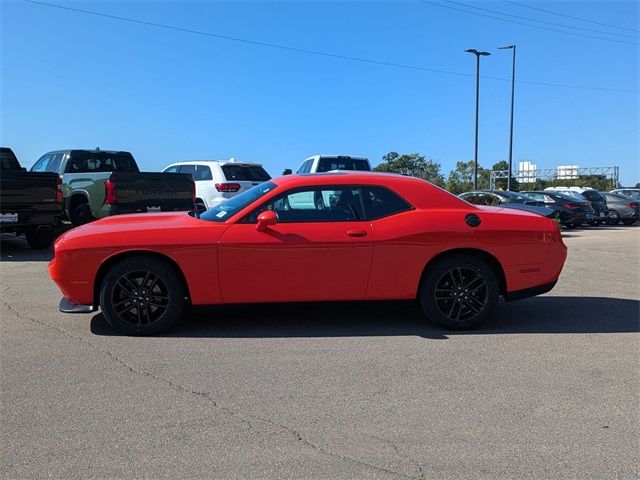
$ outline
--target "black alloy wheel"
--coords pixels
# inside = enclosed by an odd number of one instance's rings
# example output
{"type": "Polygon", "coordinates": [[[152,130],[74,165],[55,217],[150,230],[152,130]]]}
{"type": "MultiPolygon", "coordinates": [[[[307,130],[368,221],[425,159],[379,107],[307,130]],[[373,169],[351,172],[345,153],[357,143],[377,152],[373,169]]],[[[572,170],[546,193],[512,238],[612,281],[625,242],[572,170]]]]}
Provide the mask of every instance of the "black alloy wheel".
{"type": "Polygon", "coordinates": [[[53,241],[54,237],[54,232],[52,228],[43,228],[39,229],[34,229],[27,231],[25,235],[27,242],[32,249],[45,249],[50,247],[53,241]]]}
{"type": "Polygon", "coordinates": [[[620,221],[620,217],[618,213],[614,210],[609,210],[607,216],[606,220],[605,220],[607,225],[612,226],[617,225],[620,221]]]}
{"type": "Polygon", "coordinates": [[[71,220],[74,227],[80,226],[84,224],[89,223],[95,220],[95,217],[91,213],[90,206],[86,204],[82,204],[77,206],[71,214],[71,220]]]}
{"type": "Polygon", "coordinates": [[[473,328],[482,323],[491,312],[496,303],[499,292],[498,284],[495,275],[490,267],[482,260],[470,255],[463,254],[444,258],[431,267],[424,278],[421,296],[421,304],[426,315],[432,320],[449,329],[461,330],[473,328]]]}
{"type": "Polygon", "coordinates": [[[100,302],[106,321],[120,332],[131,335],[151,335],[167,329],[177,321],[183,308],[184,298],[184,289],[180,280],[173,267],[160,259],[140,257],[133,257],[116,264],[106,275],[101,287],[100,302]]]}

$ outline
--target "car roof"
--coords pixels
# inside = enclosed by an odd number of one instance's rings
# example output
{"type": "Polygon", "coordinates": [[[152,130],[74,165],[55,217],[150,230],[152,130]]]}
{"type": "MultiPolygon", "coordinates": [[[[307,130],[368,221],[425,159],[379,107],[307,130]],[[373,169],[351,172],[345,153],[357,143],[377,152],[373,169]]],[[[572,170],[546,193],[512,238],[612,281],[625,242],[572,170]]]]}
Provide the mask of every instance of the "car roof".
{"type": "Polygon", "coordinates": [[[348,155],[326,154],[317,154],[319,155],[314,155],[305,159],[304,161],[311,160],[329,158],[344,159],[359,160],[368,161],[368,158],[364,157],[348,155]]]}
{"type": "Polygon", "coordinates": [[[164,169],[168,168],[172,166],[185,165],[203,165],[208,166],[215,165],[222,166],[227,164],[245,166],[249,165],[252,166],[263,166],[259,163],[247,162],[240,162],[233,160],[189,160],[187,161],[174,162],[164,167],[164,169]]]}
{"type": "Polygon", "coordinates": [[[290,188],[341,185],[366,186],[377,186],[389,188],[418,208],[426,208],[436,206],[444,208],[468,208],[469,204],[448,191],[419,178],[399,174],[365,171],[338,171],[332,172],[301,174],[293,174],[279,177],[269,180],[279,186],[290,188]]]}
{"type": "Polygon", "coordinates": [[[63,153],[95,153],[120,154],[132,154],[128,151],[107,150],[99,149],[100,150],[92,149],[76,149],[72,148],[70,149],[64,149],[49,151],[43,154],[44,155],[63,153]]]}

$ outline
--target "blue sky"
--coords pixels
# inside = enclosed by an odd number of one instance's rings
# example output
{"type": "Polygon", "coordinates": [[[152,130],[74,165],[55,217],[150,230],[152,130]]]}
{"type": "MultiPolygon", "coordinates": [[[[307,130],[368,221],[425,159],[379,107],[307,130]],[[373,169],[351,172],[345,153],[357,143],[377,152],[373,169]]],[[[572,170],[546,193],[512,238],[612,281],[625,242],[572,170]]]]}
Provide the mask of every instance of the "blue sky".
{"type": "MultiPolygon", "coordinates": [[[[516,84],[514,161],[533,161],[541,168],[562,165],[599,166],[620,165],[623,184],[634,184],[640,180],[638,66],[638,3],[620,1],[520,2],[530,6],[630,29],[622,30],[550,14],[506,1],[436,0],[426,2],[414,1],[288,2],[50,1],[57,5],[221,35],[391,63],[412,65],[470,75],[455,75],[351,61],[170,30],[14,0],[0,1],[2,71],[1,76],[0,139],[3,146],[11,146],[26,167],[46,151],[63,148],[94,148],[130,150],[144,170],[158,170],[172,162],[190,159],[236,159],[261,162],[274,177],[286,167],[294,168],[306,157],[320,152],[368,156],[375,165],[389,151],[421,153],[441,163],[446,175],[458,160],[473,159],[475,58],[463,51],[468,48],[488,50],[493,55],[482,60],[481,76],[511,78],[511,52],[495,50],[500,45],[517,43],[517,78],[521,80],[623,90],[627,92],[516,84]],[[537,23],[543,27],[602,37],[597,39],[544,30],[467,13],[498,16],[490,10],[526,18],[500,17],[533,25],[532,19],[578,27],[573,29],[537,23]],[[593,30],[631,36],[608,35],[593,30]]],[[[487,167],[508,156],[510,82],[481,78],[479,163],[487,167]]]]}

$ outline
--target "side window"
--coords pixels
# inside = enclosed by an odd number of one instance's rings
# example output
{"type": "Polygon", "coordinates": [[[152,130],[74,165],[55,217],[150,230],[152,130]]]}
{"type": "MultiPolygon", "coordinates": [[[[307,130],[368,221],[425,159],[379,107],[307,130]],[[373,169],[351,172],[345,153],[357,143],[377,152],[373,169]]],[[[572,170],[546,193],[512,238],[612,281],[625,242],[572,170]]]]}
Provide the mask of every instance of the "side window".
{"type": "Polygon", "coordinates": [[[165,170],[164,169],[164,173],[177,173],[178,171],[178,167],[180,166],[173,166],[171,167],[170,167],[165,170]]]}
{"type": "Polygon", "coordinates": [[[192,178],[195,179],[195,165],[181,165],[179,168],[179,173],[184,173],[191,174],[192,178]]]}
{"type": "Polygon", "coordinates": [[[87,159],[78,158],[70,157],[68,161],[66,166],[65,173],[82,173],[86,172],[88,168],[87,165],[87,159]]]}
{"type": "Polygon", "coordinates": [[[544,198],[548,196],[538,193],[526,193],[526,195],[538,201],[544,201],[544,198]]]}
{"type": "Polygon", "coordinates": [[[381,187],[370,187],[368,188],[363,188],[363,200],[366,218],[372,220],[391,215],[412,209],[413,207],[403,199],[388,189],[381,187]]]}
{"type": "Polygon", "coordinates": [[[62,153],[58,153],[53,155],[51,160],[48,165],[46,171],[49,172],[57,173],[59,171],[62,159],[64,154],[62,153]]]}
{"type": "Polygon", "coordinates": [[[51,156],[49,155],[45,155],[39,159],[33,166],[30,171],[37,172],[46,172],[49,164],[51,160],[51,156]]]}
{"type": "Polygon", "coordinates": [[[246,222],[251,223],[257,222],[257,218],[260,213],[267,210],[272,210],[276,212],[279,223],[316,222],[334,222],[355,221],[363,219],[362,202],[360,196],[360,189],[356,187],[324,187],[299,190],[283,194],[258,208],[247,217],[246,222]]]}
{"type": "Polygon", "coordinates": [[[495,206],[499,205],[502,201],[501,197],[497,195],[491,194],[484,194],[486,201],[485,205],[494,206],[495,206]]]}
{"type": "Polygon", "coordinates": [[[197,181],[204,181],[211,180],[213,179],[211,170],[209,166],[203,165],[197,165],[196,167],[194,180],[197,181]]]}

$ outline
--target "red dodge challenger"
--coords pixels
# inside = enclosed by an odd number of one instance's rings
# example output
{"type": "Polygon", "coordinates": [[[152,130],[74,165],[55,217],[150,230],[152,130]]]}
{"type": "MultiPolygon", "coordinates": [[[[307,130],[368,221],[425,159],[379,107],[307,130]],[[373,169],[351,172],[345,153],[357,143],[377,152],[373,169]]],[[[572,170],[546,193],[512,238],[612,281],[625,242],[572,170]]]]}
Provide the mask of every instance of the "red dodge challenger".
{"type": "Polygon", "coordinates": [[[108,322],[120,332],[135,335],[155,334],[170,327],[179,319],[185,302],[197,305],[272,302],[417,299],[427,318],[449,329],[469,329],[486,320],[500,295],[511,301],[548,292],[557,282],[567,254],[556,222],[536,214],[508,209],[474,206],[425,181],[401,175],[364,172],[343,172],[305,175],[292,175],[261,183],[203,213],[159,213],[113,216],[73,229],[55,241],[55,257],[49,265],[50,275],[62,292],[61,312],[92,312],[99,306],[108,322]]]}

